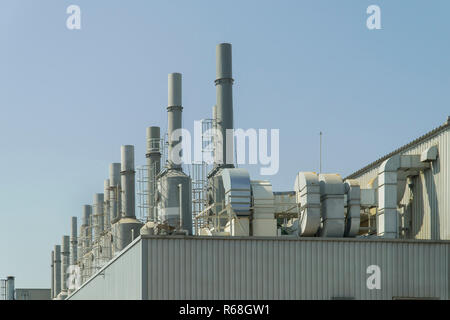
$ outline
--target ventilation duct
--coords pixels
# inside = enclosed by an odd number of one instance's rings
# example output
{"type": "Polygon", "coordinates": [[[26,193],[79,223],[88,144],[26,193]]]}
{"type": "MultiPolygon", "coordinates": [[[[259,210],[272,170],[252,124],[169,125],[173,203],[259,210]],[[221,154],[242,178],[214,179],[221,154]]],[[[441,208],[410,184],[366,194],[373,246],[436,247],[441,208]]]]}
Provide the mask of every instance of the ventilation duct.
{"type": "Polygon", "coordinates": [[[310,237],[315,235],[320,227],[321,218],[320,207],[321,209],[320,196],[320,188],[317,174],[312,172],[299,172],[296,177],[294,188],[297,200],[297,206],[299,207],[298,234],[302,236],[310,237]]]}
{"type": "Polygon", "coordinates": [[[147,153],[146,153],[148,172],[148,203],[149,207],[148,216],[148,220],[154,222],[156,215],[156,203],[155,199],[156,191],[156,176],[160,173],[161,169],[161,152],[160,127],[148,127],[147,130],[147,153]]]}
{"type": "Polygon", "coordinates": [[[347,204],[346,202],[347,210],[347,215],[345,221],[345,226],[344,237],[354,237],[358,235],[360,227],[360,208],[361,210],[360,202],[361,192],[359,184],[357,180],[349,179],[344,182],[344,190],[347,197],[347,204]]]}
{"type": "Polygon", "coordinates": [[[341,237],[344,235],[345,223],[344,198],[344,185],[341,177],[337,174],[319,174],[319,180],[321,199],[321,207],[322,227],[320,231],[322,237],[341,237]]]}
{"type": "Polygon", "coordinates": [[[103,215],[104,219],[104,230],[110,230],[111,226],[110,211],[110,179],[105,179],[104,182],[104,205],[103,209],[104,209],[103,215]]]}
{"type": "Polygon", "coordinates": [[[103,205],[104,201],[104,194],[102,193],[96,193],[95,195],[94,193],[93,204],[93,211],[94,231],[95,229],[94,236],[95,242],[98,242],[102,233],[104,229],[103,205]]]}
{"type": "Polygon", "coordinates": [[[8,276],[6,280],[6,300],[15,300],[15,278],[12,276],[8,276]]]}
{"type": "Polygon", "coordinates": [[[430,167],[429,160],[421,161],[421,155],[396,155],[382,162],[378,170],[378,201],[377,224],[377,235],[386,238],[398,238],[399,234],[399,218],[397,210],[398,203],[400,202],[403,195],[407,177],[413,176],[418,174],[419,170],[424,170],[430,167]]]}

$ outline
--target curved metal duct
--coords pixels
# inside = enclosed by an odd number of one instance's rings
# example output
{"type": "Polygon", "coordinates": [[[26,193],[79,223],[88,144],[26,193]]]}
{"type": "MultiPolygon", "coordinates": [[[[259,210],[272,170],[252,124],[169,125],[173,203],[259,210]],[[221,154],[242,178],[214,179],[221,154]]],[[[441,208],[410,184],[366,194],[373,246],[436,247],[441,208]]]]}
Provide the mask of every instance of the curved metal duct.
{"type": "Polygon", "coordinates": [[[248,172],[246,169],[238,168],[232,168],[228,169],[224,169],[222,172],[222,176],[225,198],[225,205],[230,205],[230,206],[237,216],[243,215],[246,216],[250,215],[251,199],[251,190],[250,177],[248,172]]]}
{"type": "Polygon", "coordinates": [[[296,193],[297,205],[299,205],[299,229],[298,231],[300,236],[314,236],[317,232],[320,226],[321,219],[320,212],[320,190],[318,177],[316,173],[312,172],[299,172],[296,177],[294,188],[296,193]]]}
{"type": "Polygon", "coordinates": [[[361,191],[360,186],[358,181],[353,179],[347,179],[344,183],[344,189],[347,196],[347,215],[345,221],[345,226],[344,237],[354,237],[359,234],[360,224],[360,203],[361,191]]]}
{"type": "Polygon", "coordinates": [[[319,177],[320,192],[321,198],[321,205],[322,227],[320,232],[322,237],[341,237],[344,235],[345,225],[344,196],[344,185],[341,176],[337,174],[320,174],[319,177]]]}
{"type": "Polygon", "coordinates": [[[275,218],[274,195],[272,189],[272,185],[269,181],[264,180],[260,181],[251,181],[252,207],[253,215],[251,223],[253,236],[277,236],[277,222],[275,218]]]}

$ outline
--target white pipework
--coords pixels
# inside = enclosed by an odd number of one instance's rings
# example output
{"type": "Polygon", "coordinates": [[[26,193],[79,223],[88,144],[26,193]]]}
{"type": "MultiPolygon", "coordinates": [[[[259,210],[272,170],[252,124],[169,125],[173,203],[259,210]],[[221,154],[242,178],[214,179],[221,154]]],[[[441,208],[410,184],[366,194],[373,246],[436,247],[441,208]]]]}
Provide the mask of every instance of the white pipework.
{"type": "Polygon", "coordinates": [[[381,237],[390,238],[398,238],[399,234],[399,218],[397,208],[398,204],[403,196],[404,188],[403,184],[406,184],[406,177],[417,175],[419,170],[424,170],[430,167],[429,160],[421,161],[421,155],[395,155],[384,161],[380,166],[378,170],[378,201],[377,224],[377,235],[381,237]],[[399,187],[399,173],[401,178],[399,187]]]}
{"type": "Polygon", "coordinates": [[[183,192],[182,188],[182,184],[178,184],[179,194],[179,229],[182,230],[183,228],[183,209],[182,192],[183,192]]]}

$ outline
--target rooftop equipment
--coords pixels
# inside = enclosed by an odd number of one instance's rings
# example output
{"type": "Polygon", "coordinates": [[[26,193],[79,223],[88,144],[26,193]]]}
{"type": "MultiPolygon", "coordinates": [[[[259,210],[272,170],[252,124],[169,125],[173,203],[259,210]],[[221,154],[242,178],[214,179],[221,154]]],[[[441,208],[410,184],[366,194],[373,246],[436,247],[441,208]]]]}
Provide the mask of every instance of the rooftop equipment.
{"type": "Polygon", "coordinates": [[[54,281],[54,293],[53,298],[57,297],[61,291],[61,245],[55,245],[54,248],[54,260],[53,265],[54,269],[54,273],[53,277],[54,281]]]}
{"type": "Polygon", "coordinates": [[[61,257],[61,291],[59,295],[60,300],[61,299],[65,299],[67,295],[67,280],[68,276],[67,272],[69,264],[70,248],[70,237],[66,235],[65,234],[62,238],[61,257]]]}
{"type": "Polygon", "coordinates": [[[93,206],[94,236],[94,238],[96,242],[99,240],[102,233],[104,229],[103,205],[104,201],[104,194],[102,193],[96,193],[95,195],[94,193],[93,206]]]}
{"type": "Polygon", "coordinates": [[[12,276],[8,276],[6,280],[6,300],[15,300],[15,278],[12,276]]]}
{"type": "Polygon", "coordinates": [[[78,245],[77,224],[77,217],[72,217],[71,220],[71,226],[70,247],[70,265],[74,265],[77,263],[78,257],[78,245]]]}
{"type": "Polygon", "coordinates": [[[227,137],[227,129],[233,129],[233,96],[232,89],[234,81],[232,74],[232,46],[228,43],[222,43],[216,46],[216,78],[215,82],[216,90],[216,127],[223,137],[216,137],[216,151],[215,159],[219,162],[215,164],[219,167],[233,167],[233,137],[227,137]]]}
{"type": "Polygon", "coordinates": [[[122,196],[121,194],[122,203],[121,207],[122,211],[116,230],[114,232],[114,244],[115,251],[121,251],[130,243],[134,240],[134,237],[139,235],[139,231],[143,224],[135,218],[135,174],[134,151],[134,145],[123,145],[121,148],[121,180],[122,196]]]}
{"type": "Polygon", "coordinates": [[[110,223],[113,224],[118,221],[119,217],[120,207],[120,171],[121,163],[111,163],[109,169],[109,176],[110,186],[109,190],[110,196],[109,195],[110,205],[110,223]]]}
{"type": "Polygon", "coordinates": [[[51,287],[50,298],[53,299],[54,295],[54,263],[54,250],[52,250],[51,255],[51,287]]]}
{"type": "Polygon", "coordinates": [[[157,177],[157,183],[158,193],[157,197],[158,227],[163,233],[172,233],[178,230],[192,235],[192,205],[191,178],[186,175],[182,170],[182,166],[174,157],[174,150],[178,150],[182,152],[181,146],[176,145],[182,141],[175,139],[174,132],[176,130],[181,129],[182,117],[182,77],[180,73],[173,73],[168,75],[168,135],[169,139],[168,162],[168,168],[157,177]]]}
{"type": "Polygon", "coordinates": [[[83,205],[82,218],[82,224],[80,229],[81,245],[81,256],[84,256],[88,251],[90,247],[92,242],[91,221],[92,207],[89,205],[83,205]]]}

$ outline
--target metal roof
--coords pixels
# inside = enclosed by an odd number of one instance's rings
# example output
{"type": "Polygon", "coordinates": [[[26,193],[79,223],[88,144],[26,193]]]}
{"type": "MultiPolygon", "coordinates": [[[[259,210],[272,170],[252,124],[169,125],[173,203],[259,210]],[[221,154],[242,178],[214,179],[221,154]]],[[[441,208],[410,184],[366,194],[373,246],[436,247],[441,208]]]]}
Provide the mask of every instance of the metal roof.
{"type": "Polygon", "coordinates": [[[443,125],[438,127],[423,135],[409,143],[401,147],[382,157],[348,176],[344,179],[353,179],[359,176],[374,167],[380,165],[380,164],[394,155],[406,150],[413,146],[418,144],[433,136],[434,136],[450,127],[450,117],[449,115],[446,121],[443,125]]]}

